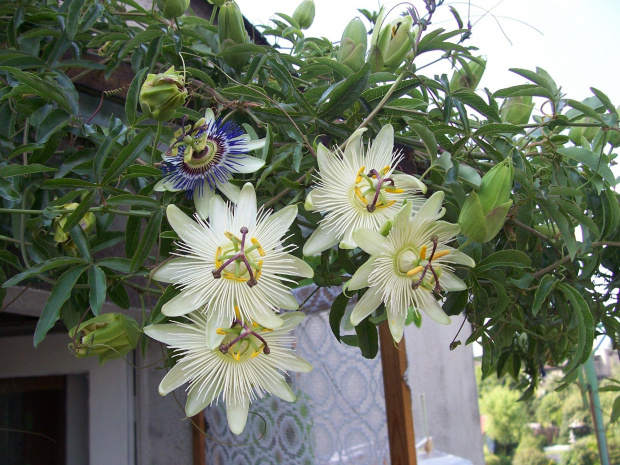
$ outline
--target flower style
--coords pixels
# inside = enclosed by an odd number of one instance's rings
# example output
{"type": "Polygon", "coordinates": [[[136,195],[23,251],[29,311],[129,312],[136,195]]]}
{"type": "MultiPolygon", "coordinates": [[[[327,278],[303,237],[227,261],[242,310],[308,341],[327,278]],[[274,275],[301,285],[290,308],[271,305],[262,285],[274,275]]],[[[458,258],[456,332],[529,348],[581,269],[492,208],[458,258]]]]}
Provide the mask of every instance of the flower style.
{"type": "Polygon", "coordinates": [[[472,267],[476,264],[469,256],[457,250],[445,245],[458,234],[460,229],[458,225],[438,220],[446,211],[441,207],[444,196],[443,192],[437,192],[428,199],[416,215],[412,216],[412,205],[407,202],[394,219],[393,225],[386,237],[372,230],[362,228],[354,232],[354,238],[361,248],[371,255],[370,259],[358,269],[349,282],[348,289],[353,290],[369,287],[352,311],[351,323],[355,326],[371,313],[383,302],[387,313],[390,331],[396,343],[401,340],[407,313],[409,307],[422,310],[438,323],[449,324],[451,320],[444,312],[433,294],[438,294],[442,291],[458,291],[466,289],[466,284],[453,273],[450,264],[458,264],[472,267]]]}
{"type": "Polygon", "coordinates": [[[416,212],[424,201],[413,196],[418,193],[426,191],[426,186],[413,176],[394,172],[394,168],[402,158],[401,154],[393,153],[394,130],[391,125],[385,125],[372,144],[364,151],[361,137],[365,129],[358,130],[348,139],[344,152],[337,150],[334,154],[321,144],[318,148],[317,155],[319,169],[317,184],[307,197],[305,207],[309,210],[316,210],[326,214],[315,231],[308,239],[303,250],[304,255],[309,256],[323,251],[340,242],[340,248],[352,249],[357,246],[352,232],[361,227],[378,231],[385,222],[393,218],[408,198],[416,212]]]}
{"type": "Polygon", "coordinates": [[[175,138],[171,141],[169,150],[163,156],[164,162],[162,168],[164,175],[162,180],[156,185],[155,190],[161,191],[165,190],[174,191],[184,190],[188,198],[194,198],[197,211],[201,212],[201,219],[206,219],[210,202],[216,188],[234,202],[238,201],[240,189],[228,182],[234,173],[253,173],[264,165],[265,161],[246,154],[264,146],[265,140],[253,140],[231,121],[225,122],[215,117],[211,109],[207,109],[205,115],[194,125],[187,125],[175,132],[175,138]]]}
{"type": "Polygon", "coordinates": [[[189,381],[187,404],[185,408],[188,417],[196,415],[214,401],[218,401],[221,396],[226,405],[228,423],[232,433],[239,434],[243,431],[247,420],[249,404],[258,397],[262,398],[267,392],[291,403],[296,398],[285,379],[286,370],[309,373],[313,367],[290,349],[294,338],[287,334],[295,328],[305,316],[300,312],[286,313],[281,318],[281,327],[271,330],[257,324],[245,323],[235,317],[233,324],[216,330],[225,335],[219,347],[211,348],[206,344],[205,333],[210,331],[205,316],[198,311],[187,315],[189,322],[151,325],[144,328],[146,335],[175,349],[175,356],[179,358],[176,364],[162,380],[159,386],[159,394],[165,395],[189,381]]]}
{"type": "Polygon", "coordinates": [[[288,253],[292,246],[282,247],[281,239],[297,215],[297,205],[288,206],[273,214],[269,211],[257,210],[256,195],[252,184],[246,183],[241,191],[238,204],[233,210],[216,194],[212,199],[210,221],[205,221],[197,217],[195,222],[174,205],[167,206],[167,219],[182,241],[178,250],[179,258],[171,259],[156,270],[152,277],[156,280],[174,284],[182,289],[181,293],[163,305],[162,312],[168,316],[181,316],[198,309],[207,314],[207,324],[211,331],[207,337],[211,338],[212,348],[220,342],[213,334],[216,328],[227,326],[235,317],[235,307],[241,308],[241,321],[254,321],[263,326],[276,329],[283,321],[275,315],[274,309],[280,308],[294,310],[298,308],[298,303],[282,280],[291,281],[281,275],[313,277],[313,270],[304,261],[288,253]]]}

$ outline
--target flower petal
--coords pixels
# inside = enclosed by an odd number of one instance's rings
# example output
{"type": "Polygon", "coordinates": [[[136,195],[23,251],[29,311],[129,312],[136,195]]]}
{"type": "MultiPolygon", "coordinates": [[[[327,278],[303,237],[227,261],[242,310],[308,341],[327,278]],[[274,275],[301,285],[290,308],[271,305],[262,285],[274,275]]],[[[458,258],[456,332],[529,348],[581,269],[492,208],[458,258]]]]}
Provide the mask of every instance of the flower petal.
{"type": "Polygon", "coordinates": [[[234,434],[238,435],[242,433],[245,427],[247,420],[249,408],[249,399],[243,398],[241,403],[227,403],[226,406],[228,424],[230,429],[234,434]]]}
{"type": "MultiPolygon", "coordinates": [[[[250,183],[246,183],[243,187],[240,194],[238,203],[235,210],[235,222],[238,227],[242,227],[244,226],[249,228],[253,227],[256,221],[257,207],[256,194],[253,185],[250,183]]],[[[233,231],[234,235],[239,231],[233,231]]]]}
{"type": "Polygon", "coordinates": [[[234,167],[235,172],[240,173],[253,173],[257,171],[264,166],[265,162],[264,160],[253,157],[249,155],[237,160],[239,164],[234,167]]]}
{"type": "Polygon", "coordinates": [[[394,130],[392,125],[388,124],[383,127],[377,135],[373,142],[373,147],[375,146],[377,147],[373,150],[377,150],[382,147],[389,148],[391,153],[394,142],[394,130]]]}
{"type": "Polygon", "coordinates": [[[465,282],[464,282],[450,271],[443,269],[439,281],[442,289],[446,291],[462,291],[468,288],[465,282]]]}
{"type": "Polygon", "coordinates": [[[184,213],[180,209],[171,203],[166,209],[166,213],[168,221],[180,238],[189,245],[196,243],[196,234],[198,231],[197,223],[184,213]]]}
{"type": "Polygon", "coordinates": [[[190,328],[184,327],[174,324],[155,324],[144,327],[144,332],[151,338],[168,345],[178,345],[179,341],[184,339],[189,336],[196,335],[195,331],[190,328]]]}
{"type": "Polygon", "coordinates": [[[278,378],[274,378],[266,377],[263,386],[268,392],[277,397],[288,402],[292,402],[296,400],[296,396],[295,395],[288,384],[285,379],[278,378]]]}
{"type": "Polygon", "coordinates": [[[295,310],[299,308],[299,304],[295,298],[290,292],[287,291],[277,295],[275,304],[281,309],[290,310],[295,310]]]}
{"type": "Polygon", "coordinates": [[[164,179],[159,180],[154,187],[154,191],[161,192],[167,191],[174,192],[178,192],[184,189],[178,189],[174,188],[174,182],[171,180],[167,178],[162,178],[164,179]]]}
{"type": "Polygon", "coordinates": [[[391,334],[393,338],[396,343],[400,342],[402,338],[406,319],[407,315],[407,311],[392,311],[392,307],[386,305],[386,309],[388,317],[388,323],[391,334]]]}
{"type": "Polygon", "coordinates": [[[385,247],[388,243],[388,240],[383,236],[377,232],[366,228],[360,228],[353,232],[353,237],[359,247],[372,256],[380,254],[385,251],[385,247]]]}
{"type": "Polygon", "coordinates": [[[299,276],[305,278],[312,278],[314,275],[314,270],[304,261],[290,254],[285,254],[281,257],[285,260],[289,260],[293,263],[286,263],[287,270],[287,274],[299,276]]]}
{"type": "Polygon", "coordinates": [[[171,317],[184,315],[198,308],[203,304],[196,299],[196,293],[192,293],[187,291],[183,291],[162,306],[162,313],[167,316],[171,317]]]}
{"type": "Polygon", "coordinates": [[[358,245],[353,237],[353,225],[350,225],[345,232],[339,244],[339,248],[344,249],[355,249],[358,245]]]}
{"type": "Polygon", "coordinates": [[[425,291],[420,292],[421,297],[422,305],[420,309],[425,312],[428,316],[437,322],[446,325],[451,323],[449,316],[444,312],[440,304],[434,298],[430,293],[425,291]]]}
{"type": "Polygon", "coordinates": [[[353,326],[357,326],[360,322],[374,311],[382,302],[382,293],[378,286],[370,288],[357,303],[351,314],[350,321],[353,326]]]}
{"type": "Polygon", "coordinates": [[[313,366],[308,362],[294,353],[288,353],[285,360],[285,365],[281,368],[291,371],[302,373],[307,373],[313,371],[313,366]]]}
{"type": "Polygon", "coordinates": [[[415,216],[415,221],[418,222],[431,221],[435,221],[443,216],[442,211],[442,203],[444,199],[444,193],[441,191],[437,191],[426,201],[415,216]]]}
{"type": "Polygon", "coordinates": [[[312,197],[314,190],[313,188],[312,190],[310,190],[306,197],[305,203],[304,204],[304,208],[308,211],[313,211],[315,210],[313,197],[312,197]]]}
{"type": "Polygon", "coordinates": [[[330,162],[334,155],[330,150],[321,143],[317,148],[317,162],[319,167],[319,171],[326,171],[330,165],[330,162]]]}
{"type": "Polygon", "coordinates": [[[195,416],[203,410],[219,395],[223,388],[223,383],[220,381],[216,383],[213,379],[209,379],[210,383],[207,386],[207,379],[202,379],[198,381],[193,382],[189,391],[185,409],[186,415],[189,417],[195,416]]]}
{"type": "Polygon", "coordinates": [[[450,248],[446,248],[450,253],[445,257],[445,261],[450,263],[459,264],[471,267],[475,267],[476,263],[473,259],[464,253],[458,250],[450,248]]]}
{"type": "MultiPolygon", "coordinates": [[[[262,139],[253,140],[249,138],[249,136],[248,135],[245,144],[248,151],[253,151],[264,147],[266,141],[264,138],[262,139]]],[[[264,166],[264,162],[263,160],[263,164],[264,166]]]]}
{"type": "Polygon", "coordinates": [[[210,211],[211,221],[209,222],[209,226],[213,233],[217,237],[222,237],[226,231],[227,226],[230,224],[230,209],[224,201],[219,195],[215,195],[211,200],[210,207],[210,211]]]}
{"type": "Polygon", "coordinates": [[[283,320],[271,309],[267,306],[257,304],[255,308],[253,309],[255,317],[254,320],[260,325],[267,328],[274,329],[280,328],[283,324],[283,320]]]}
{"type": "Polygon", "coordinates": [[[288,230],[295,219],[297,215],[298,211],[298,207],[295,205],[290,205],[272,214],[266,219],[265,223],[265,227],[270,227],[272,223],[278,222],[280,230],[284,231],[288,230]]]}
{"type": "Polygon", "coordinates": [[[209,216],[209,208],[211,200],[214,195],[214,191],[212,191],[208,184],[205,184],[202,189],[202,195],[200,195],[198,188],[195,188],[193,196],[195,205],[196,211],[198,215],[201,219],[206,220],[209,216]]]}
{"type": "Polygon", "coordinates": [[[334,229],[328,229],[321,224],[312,234],[308,239],[304,245],[303,252],[303,256],[311,256],[333,247],[335,245],[339,242],[339,237],[337,233],[334,229]]]}
{"type": "Polygon", "coordinates": [[[393,221],[393,226],[399,229],[404,228],[408,224],[411,219],[412,205],[412,201],[407,201],[403,206],[398,212],[395,217],[393,221]]]}
{"type": "Polygon", "coordinates": [[[209,108],[208,107],[205,111],[205,124],[207,124],[211,121],[215,120],[215,116],[213,111],[209,108]]]}
{"type": "Polygon", "coordinates": [[[180,258],[175,258],[167,261],[155,269],[151,277],[154,280],[166,283],[180,283],[182,276],[181,270],[196,266],[196,261],[189,258],[182,257],[180,258]]]}
{"type": "Polygon", "coordinates": [[[305,317],[305,314],[301,312],[291,312],[287,313],[284,313],[280,318],[283,322],[282,326],[275,331],[283,333],[293,330],[305,317]]]}
{"type": "Polygon", "coordinates": [[[241,190],[240,188],[228,182],[220,183],[221,182],[216,182],[217,187],[228,199],[234,203],[238,203],[241,190]]]}
{"type": "Polygon", "coordinates": [[[219,309],[211,308],[208,315],[205,330],[205,334],[206,346],[211,350],[217,348],[222,342],[226,335],[217,334],[217,329],[222,328],[229,328],[231,324],[231,320],[226,312],[224,312],[219,309]]]}
{"type": "Polygon", "coordinates": [[[374,258],[371,258],[367,261],[359,268],[348,282],[347,285],[347,290],[352,290],[352,291],[364,288],[369,286],[368,279],[371,273],[374,269],[374,258]]]}
{"type": "Polygon", "coordinates": [[[363,146],[362,135],[368,128],[362,128],[357,130],[347,139],[345,148],[344,153],[345,158],[351,162],[353,162],[355,155],[361,154],[363,146]]]}
{"type": "Polygon", "coordinates": [[[398,173],[391,175],[395,183],[395,187],[403,189],[412,189],[421,191],[421,193],[426,193],[427,187],[424,183],[415,177],[407,174],[398,173]]]}
{"type": "Polygon", "coordinates": [[[190,363],[184,360],[180,360],[175,365],[165,376],[160,383],[158,390],[159,394],[163,396],[171,392],[189,381],[194,373],[191,369],[187,369],[190,363]]]}

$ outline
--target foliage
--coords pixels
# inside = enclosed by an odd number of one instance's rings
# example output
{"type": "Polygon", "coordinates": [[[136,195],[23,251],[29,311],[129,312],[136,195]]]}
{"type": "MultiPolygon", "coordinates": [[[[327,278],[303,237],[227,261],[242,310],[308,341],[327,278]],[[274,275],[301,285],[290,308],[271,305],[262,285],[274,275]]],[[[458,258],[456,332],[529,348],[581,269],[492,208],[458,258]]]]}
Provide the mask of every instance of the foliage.
{"type": "Polygon", "coordinates": [[[595,449],[596,447],[596,443],[592,444],[591,438],[583,438],[575,443],[568,452],[563,455],[561,465],[596,465],[598,462],[598,455],[595,449]],[[591,446],[594,445],[594,448],[591,446]]]}
{"type": "MultiPolygon", "coordinates": [[[[284,14],[261,31],[267,39],[280,38],[281,48],[249,42],[247,32],[215,26],[215,14],[209,19],[188,15],[168,21],[157,9],[147,10],[130,0],[4,1],[0,7],[0,182],[3,273],[10,277],[3,287],[32,284],[52,290],[34,337],[37,345],[59,318],[70,329],[97,315],[106,297],[123,310],[140,303],[148,313],[141,325],[166,321],[160,307],[177,292],[148,279],[152,269],[170,256],[176,236],[163,212],[172,203],[191,213],[193,206],[183,192],[155,192],[161,157],[178,126],[201,119],[206,108],[242,126],[253,139],[265,138],[265,147],[253,154],[266,165],[231,182],[239,187],[246,181],[254,183],[260,205],[277,210],[303,202],[316,168],[316,145],[341,146],[356,129],[367,128],[371,138],[389,123],[393,125],[398,149],[405,155],[399,169],[420,177],[430,191],[445,192],[445,219],[455,224],[468,198],[475,198],[487,171],[504,161],[515,168],[496,237],[480,236],[480,244],[461,234],[456,245],[478,263],[474,270],[457,272],[469,288],[448,295],[443,307],[449,315],[464,314],[475,330],[466,342],[483,343],[482,376],[510,374],[529,397],[535,390],[543,364],[565,365],[566,382],[574,382],[577,367],[589,356],[595,335],[607,334],[617,347],[620,342],[617,289],[620,272],[617,250],[620,239],[620,208],[612,171],[618,139],[618,112],[607,96],[597,88],[583,101],[566,98],[557,82],[543,69],[512,69],[524,83],[495,91],[474,89],[472,83],[484,67],[467,43],[471,34],[455,11],[456,26],[447,31],[432,24],[436,1],[427,2],[427,13],[414,15],[409,34],[379,34],[380,24],[369,49],[373,59],[356,70],[336,60],[339,48],[325,39],[305,36],[296,20],[284,14]],[[182,74],[190,97],[174,113],[175,119],[162,125],[139,113],[138,96],[145,77],[173,67],[182,74]],[[113,89],[97,96],[107,105],[101,112],[82,92],[84,80],[100,72],[108,79],[117,72],[128,73],[133,77],[128,89],[113,89]],[[459,84],[420,68],[421,56],[460,63],[459,84]],[[536,113],[531,118],[501,110],[515,98],[535,96],[536,113]],[[53,240],[55,218],[65,215],[63,232],[71,237],[71,244],[53,240]],[[91,234],[79,225],[87,213],[95,214],[95,230],[91,234]],[[567,133],[573,128],[588,128],[592,133],[570,141],[567,133]],[[107,104],[126,92],[124,106],[107,104]],[[605,283],[605,290],[593,285],[594,278],[605,283]]],[[[363,251],[339,249],[306,260],[314,267],[314,283],[320,286],[342,285],[367,259],[363,251]]],[[[299,258],[305,239],[316,227],[321,215],[301,208],[290,239],[299,258]]],[[[379,314],[346,343],[362,347],[366,356],[373,356],[379,314]]],[[[516,400],[517,394],[499,388],[487,410],[520,418],[521,408],[500,398],[516,400]]],[[[493,436],[506,443],[517,442],[519,435],[498,418],[493,436]]],[[[483,221],[499,222],[485,211],[483,221]]]]}
{"type": "Polygon", "coordinates": [[[524,404],[517,402],[519,397],[519,393],[502,386],[497,386],[480,399],[480,409],[482,414],[487,416],[488,420],[486,430],[486,434],[497,443],[505,446],[516,445],[523,435],[527,418],[524,404]]]}
{"type": "Polygon", "coordinates": [[[534,436],[531,434],[524,434],[515,452],[512,462],[513,465],[553,465],[554,461],[546,457],[543,451],[543,448],[546,444],[546,439],[542,436],[534,436]]]}

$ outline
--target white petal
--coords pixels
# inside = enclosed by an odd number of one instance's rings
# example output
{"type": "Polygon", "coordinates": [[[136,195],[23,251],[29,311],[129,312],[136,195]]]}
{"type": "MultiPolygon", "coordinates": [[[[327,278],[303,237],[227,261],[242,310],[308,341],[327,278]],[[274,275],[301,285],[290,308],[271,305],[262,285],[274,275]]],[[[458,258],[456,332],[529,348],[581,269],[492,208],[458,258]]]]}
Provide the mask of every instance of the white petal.
{"type": "MultiPolygon", "coordinates": [[[[236,224],[250,228],[256,223],[257,205],[255,190],[251,183],[246,183],[243,187],[240,194],[238,203],[235,212],[235,220],[236,224]]],[[[239,232],[234,230],[233,234],[237,234],[239,232]]]]}
{"type": "Polygon", "coordinates": [[[344,249],[354,249],[359,246],[358,245],[354,239],[353,236],[353,225],[349,226],[351,227],[348,227],[343,236],[339,244],[339,248],[344,249]]]}
{"type": "Polygon", "coordinates": [[[288,267],[292,267],[293,269],[290,274],[296,275],[305,278],[312,278],[314,275],[314,270],[304,261],[290,254],[284,254],[283,258],[287,260],[291,260],[293,262],[285,264],[288,267]]]}
{"type": "Polygon", "coordinates": [[[151,338],[168,345],[176,345],[185,338],[196,334],[196,332],[190,328],[179,326],[175,324],[155,324],[144,327],[144,332],[151,338]]]}
{"type": "Polygon", "coordinates": [[[402,338],[406,319],[407,315],[407,311],[395,312],[392,311],[391,307],[386,306],[386,310],[388,315],[388,323],[391,334],[393,338],[396,343],[400,342],[402,338]]]}
{"type": "Polygon", "coordinates": [[[296,396],[295,395],[288,384],[285,379],[267,378],[262,386],[273,395],[282,399],[288,402],[292,402],[296,400],[296,396]]]}
{"type": "Polygon", "coordinates": [[[212,382],[208,385],[206,389],[200,389],[206,381],[201,382],[203,383],[193,383],[188,394],[185,410],[187,416],[191,417],[196,415],[206,408],[219,394],[222,390],[223,387],[221,383],[216,384],[212,382]]]}
{"type": "Polygon", "coordinates": [[[393,221],[393,227],[400,229],[405,227],[409,222],[411,218],[412,206],[412,201],[407,201],[399,211],[396,215],[393,221]]]}
{"type": "Polygon", "coordinates": [[[357,303],[351,314],[350,320],[352,325],[354,326],[358,325],[361,321],[374,311],[382,302],[382,294],[378,286],[370,288],[357,303]]]}
{"type": "Polygon", "coordinates": [[[333,247],[335,245],[339,242],[339,237],[335,230],[336,229],[328,229],[321,224],[312,234],[308,239],[304,245],[303,252],[303,256],[311,256],[333,247]]]}
{"type": "Polygon", "coordinates": [[[228,424],[230,429],[234,434],[238,435],[242,433],[245,427],[247,420],[249,408],[249,399],[245,398],[238,404],[226,403],[227,416],[228,424]]]}
{"type": "Polygon", "coordinates": [[[174,258],[164,263],[154,270],[152,277],[154,280],[166,283],[179,283],[181,279],[181,275],[180,270],[194,266],[197,261],[187,258],[174,258]]]}
{"type": "Polygon", "coordinates": [[[314,206],[314,202],[312,197],[314,190],[313,188],[312,190],[310,190],[306,197],[306,199],[304,205],[305,210],[309,211],[313,211],[315,210],[314,206]]]}
{"type": "Polygon", "coordinates": [[[205,124],[208,124],[210,121],[215,120],[215,116],[213,112],[210,108],[207,108],[205,111],[205,124]]]}
{"type": "Polygon", "coordinates": [[[435,221],[442,216],[444,216],[439,213],[442,211],[442,204],[444,197],[444,193],[441,191],[437,191],[426,201],[415,216],[415,221],[435,221]]]}
{"type": "Polygon", "coordinates": [[[167,316],[171,317],[184,315],[200,307],[202,303],[196,299],[196,294],[187,291],[183,291],[162,306],[162,313],[167,316]]]}
{"type": "Polygon", "coordinates": [[[467,289],[467,284],[451,272],[447,270],[442,270],[441,277],[440,275],[439,281],[442,289],[448,291],[461,291],[467,289]]]}
{"type": "Polygon", "coordinates": [[[166,213],[168,221],[180,238],[189,245],[193,244],[196,240],[196,233],[198,229],[197,223],[184,213],[180,209],[171,203],[167,208],[166,213]]]}
{"type": "Polygon", "coordinates": [[[234,203],[238,203],[241,190],[240,188],[228,182],[221,183],[216,181],[217,188],[231,201],[234,203]]]}
{"type": "Polygon", "coordinates": [[[276,296],[276,301],[275,303],[279,308],[289,310],[295,310],[299,308],[299,304],[295,298],[291,293],[287,291],[287,292],[280,294],[276,296]]]}
{"type": "Polygon", "coordinates": [[[166,395],[187,382],[191,379],[193,373],[191,369],[188,369],[188,362],[181,360],[176,363],[176,364],[166,375],[162,380],[159,386],[158,391],[160,395],[166,395]]]}
{"type": "Polygon", "coordinates": [[[319,167],[319,171],[326,171],[330,165],[330,161],[335,155],[321,143],[317,148],[317,162],[319,167]]]}
{"type": "Polygon", "coordinates": [[[381,147],[390,147],[390,153],[394,143],[394,131],[393,127],[389,124],[386,125],[382,127],[382,128],[374,140],[373,145],[377,147],[375,150],[379,149],[381,147]]]}
{"type": "Polygon", "coordinates": [[[280,318],[283,323],[281,327],[275,331],[282,333],[288,332],[292,330],[305,318],[305,314],[301,312],[290,312],[288,313],[284,313],[280,318]]]}
{"type": "Polygon", "coordinates": [[[237,161],[241,164],[234,167],[235,172],[240,173],[253,173],[257,171],[264,166],[265,162],[264,160],[260,159],[250,156],[245,156],[237,161]]]}
{"type": "Polygon", "coordinates": [[[421,299],[423,303],[420,309],[425,312],[428,316],[437,322],[446,325],[451,323],[449,316],[444,312],[441,306],[434,298],[430,293],[421,290],[421,299]]]}
{"type": "Polygon", "coordinates": [[[283,367],[287,370],[302,373],[307,373],[313,370],[313,366],[308,362],[295,354],[291,353],[286,356],[286,367],[283,367]]]}
{"type": "Polygon", "coordinates": [[[222,237],[226,231],[230,221],[228,220],[230,213],[229,207],[219,195],[215,195],[211,200],[210,205],[210,211],[211,219],[209,226],[216,237],[222,237]]]}
{"type": "Polygon", "coordinates": [[[225,335],[217,334],[217,328],[228,328],[232,325],[230,319],[227,313],[214,308],[209,311],[209,315],[206,322],[205,333],[206,345],[211,351],[220,345],[225,337],[225,335]]]}
{"type": "Polygon", "coordinates": [[[257,304],[257,305],[254,309],[254,320],[260,325],[267,328],[274,329],[280,328],[283,324],[283,320],[277,316],[275,312],[268,307],[257,304]]]}
{"type": "Polygon", "coordinates": [[[392,175],[393,180],[394,178],[396,188],[409,189],[414,189],[419,190],[423,193],[426,193],[427,187],[425,184],[415,177],[407,174],[398,173],[392,175]]]}
{"type": "Polygon", "coordinates": [[[195,205],[196,211],[198,215],[201,219],[206,220],[209,216],[209,209],[211,200],[215,194],[207,184],[204,184],[202,191],[202,195],[199,194],[199,189],[195,187],[193,196],[195,205]]]}
{"type": "Polygon", "coordinates": [[[370,274],[374,269],[374,263],[375,259],[371,258],[358,269],[353,276],[347,283],[347,290],[357,290],[369,286],[368,278],[370,274]]]}
{"type": "Polygon", "coordinates": [[[385,251],[385,247],[388,243],[387,239],[377,232],[366,228],[359,228],[353,233],[353,237],[360,248],[372,256],[373,255],[378,255],[385,251]]]}
{"type": "Polygon", "coordinates": [[[451,252],[445,257],[446,262],[450,262],[452,263],[459,264],[471,267],[475,267],[475,261],[470,257],[464,253],[455,249],[447,248],[451,252]]]}
{"type": "Polygon", "coordinates": [[[344,152],[345,158],[352,162],[353,162],[355,154],[361,154],[363,145],[362,138],[363,133],[368,129],[366,128],[362,128],[357,130],[347,139],[345,148],[344,152]]]}
{"type": "Polygon", "coordinates": [[[269,216],[269,217],[265,222],[265,227],[267,227],[274,223],[279,222],[279,229],[283,232],[288,230],[295,219],[297,215],[298,210],[297,205],[290,205],[285,207],[269,216]]]}
{"type": "MultiPolygon", "coordinates": [[[[246,140],[245,144],[247,148],[248,151],[251,151],[259,149],[264,147],[266,141],[265,139],[251,140],[248,136],[248,140],[246,140]]],[[[263,160],[263,164],[264,166],[264,162],[263,160]]]]}
{"type": "Polygon", "coordinates": [[[154,191],[161,192],[167,191],[174,192],[178,192],[184,190],[182,189],[178,189],[174,188],[174,182],[169,179],[165,178],[160,180],[159,180],[154,187],[154,191]]]}

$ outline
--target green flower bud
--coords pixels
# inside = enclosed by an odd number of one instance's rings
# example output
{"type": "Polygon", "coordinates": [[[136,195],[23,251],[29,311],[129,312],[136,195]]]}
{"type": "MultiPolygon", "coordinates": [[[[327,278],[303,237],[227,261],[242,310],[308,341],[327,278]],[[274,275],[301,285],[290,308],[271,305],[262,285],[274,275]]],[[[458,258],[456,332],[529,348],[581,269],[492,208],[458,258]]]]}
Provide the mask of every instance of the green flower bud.
{"type": "Polygon", "coordinates": [[[367,46],[367,31],[362,21],[358,18],[355,18],[349,22],[344,31],[341,39],[340,46],[337,57],[337,61],[348,66],[354,71],[359,71],[365,62],[365,57],[367,46]]]}
{"type": "Polygon", "coordinates": [[[519,96],[517,97],[511,97],[505,100],[502,106],[500,114],[502,121],[511,124],[515,125],[528,124],[534,104],[532,100],[532,96],[519,96]]]}
{"type": "MultiPolygon", "coordinates": [[[[65,231],[64,228],[69,216],[79,205],[78,203],[63,204],[59,209],[64,210],[68,210],[68,212],[56,217],[53,224],[54,232],[54,240],[58,243],[63,243],[63,246],[69,250],[75,249],[75,245],[74,245],[69,231],[65,231]]],[[[94,214],[91,212],[87,212],[78,223],[84,232],[88,235],[94,228],[96,219],[94,214]]]]}
{"type": "Polygon", "coordinates": [[[69,332],[69,336],[74,339],[74,343],[69,344],[69,349],[79,358],[97,355],[101,365],[109,360],[123,357],[137,346],[140,334],[140,328],[137,322],[133,318],[117,313],[108,313],[92,318],[73,328],[69,332]]]}
{"type": "MultiPolygon", "coordinates": [[[[599,129],[598,127],[584,127],[572,126],[569,132],[569,137],[570,141],[577,145],[582,145],[582,138],[584,138],[590,143],[594,138],[599,129]]],[[[590,117],[583,117],[576,122],[581,123],[597,123],[594,119],[590,117]]]]}
{"type": "Polygon", "coordinates": [[[481,63],[472,60],[468,63],[464,63],[463,67],[455,71],[450,81],[450,89],[452,92],[461,88],[466,88],[472,90],[476,89],[484,73],[486,66],[486,60],[481,57],[478,57],[478,61],[483,62],[481,63]]]}
{"type": "Polygon", "coordinates": [[[146,80],[141,88],[139,98],[141,109],[148,116],[158,121],[169,121],[174,117],[175,111],[183,105],[186,99],[188,94],[187,90],[184,86],[185,82],[181,73],[175,71],[174,65],[164,73],[154,74],[148,74],[146,80]]]}
{"type": "Polygon", "coordinates": [[[190,0],[157,0],[157,4],[158,8],[166,19],[172,19],[180,16],[184,14],[190,4],[190,0]]]}
{"type": "Polygon", "coordinates": [[[293,19],[299,23],[301,29],[308,29],[312,25],[315,15],[315,5],[313,0],[303,0],[301,4],[296,8],[292,16],[293,19]]]}
{"type": "MultiPolygon", "coordinates": [[[[230,47],[250,42],[249,37],[245,29],[243,17],[237,4],[233,1],[225,4],[220,8],[218,18],[218,32],[221,53],[230,47]]],[[[224,59],[231,67],[239,69],[246,65],[251,57],[250,53],[237,53],[233,55],[227,55],[224,59]]]]}
{"type": "Polygon", "coordinates": [[[382,23],[385,13],[382,8],[377,19],[375,30],[371,38],[371,43],[368,61],[371,63],[373,72],[384,71],[394,72],[402,63],[413,47],[409,38],[409,34],[411,31],[415,37],[418,33],[418,29],[412,30],[413,18],[409,15],[397,18],[385,26],[378,32],[378,26],[382,23]]]}
{"type": "Polygon", "coordinates": [[[227,1],[225,0],[208,0],[209,3],[217,6],[221,6],[227,1]]]}
{"type": "Polygon", "coordinates": [[[458,222],[461,228],[462,233],[475,242],[487,242],[494,238],[503,226],[512,202],[510,198],[513,182],[514,168],[509,158],[494,167],[483,176],[479,191],[470,193],[467,198],[460,213],[458,222]]]}
{"type": "MultiPolygon", "coordinates": [[[[616,147],[620,146],[620,132],[616,130],[612,130],[608,131],[608,142],[615,147],[616,147]]],[[[620,115],[620,106],[618,106],[616,110],[620,115]]]]}

